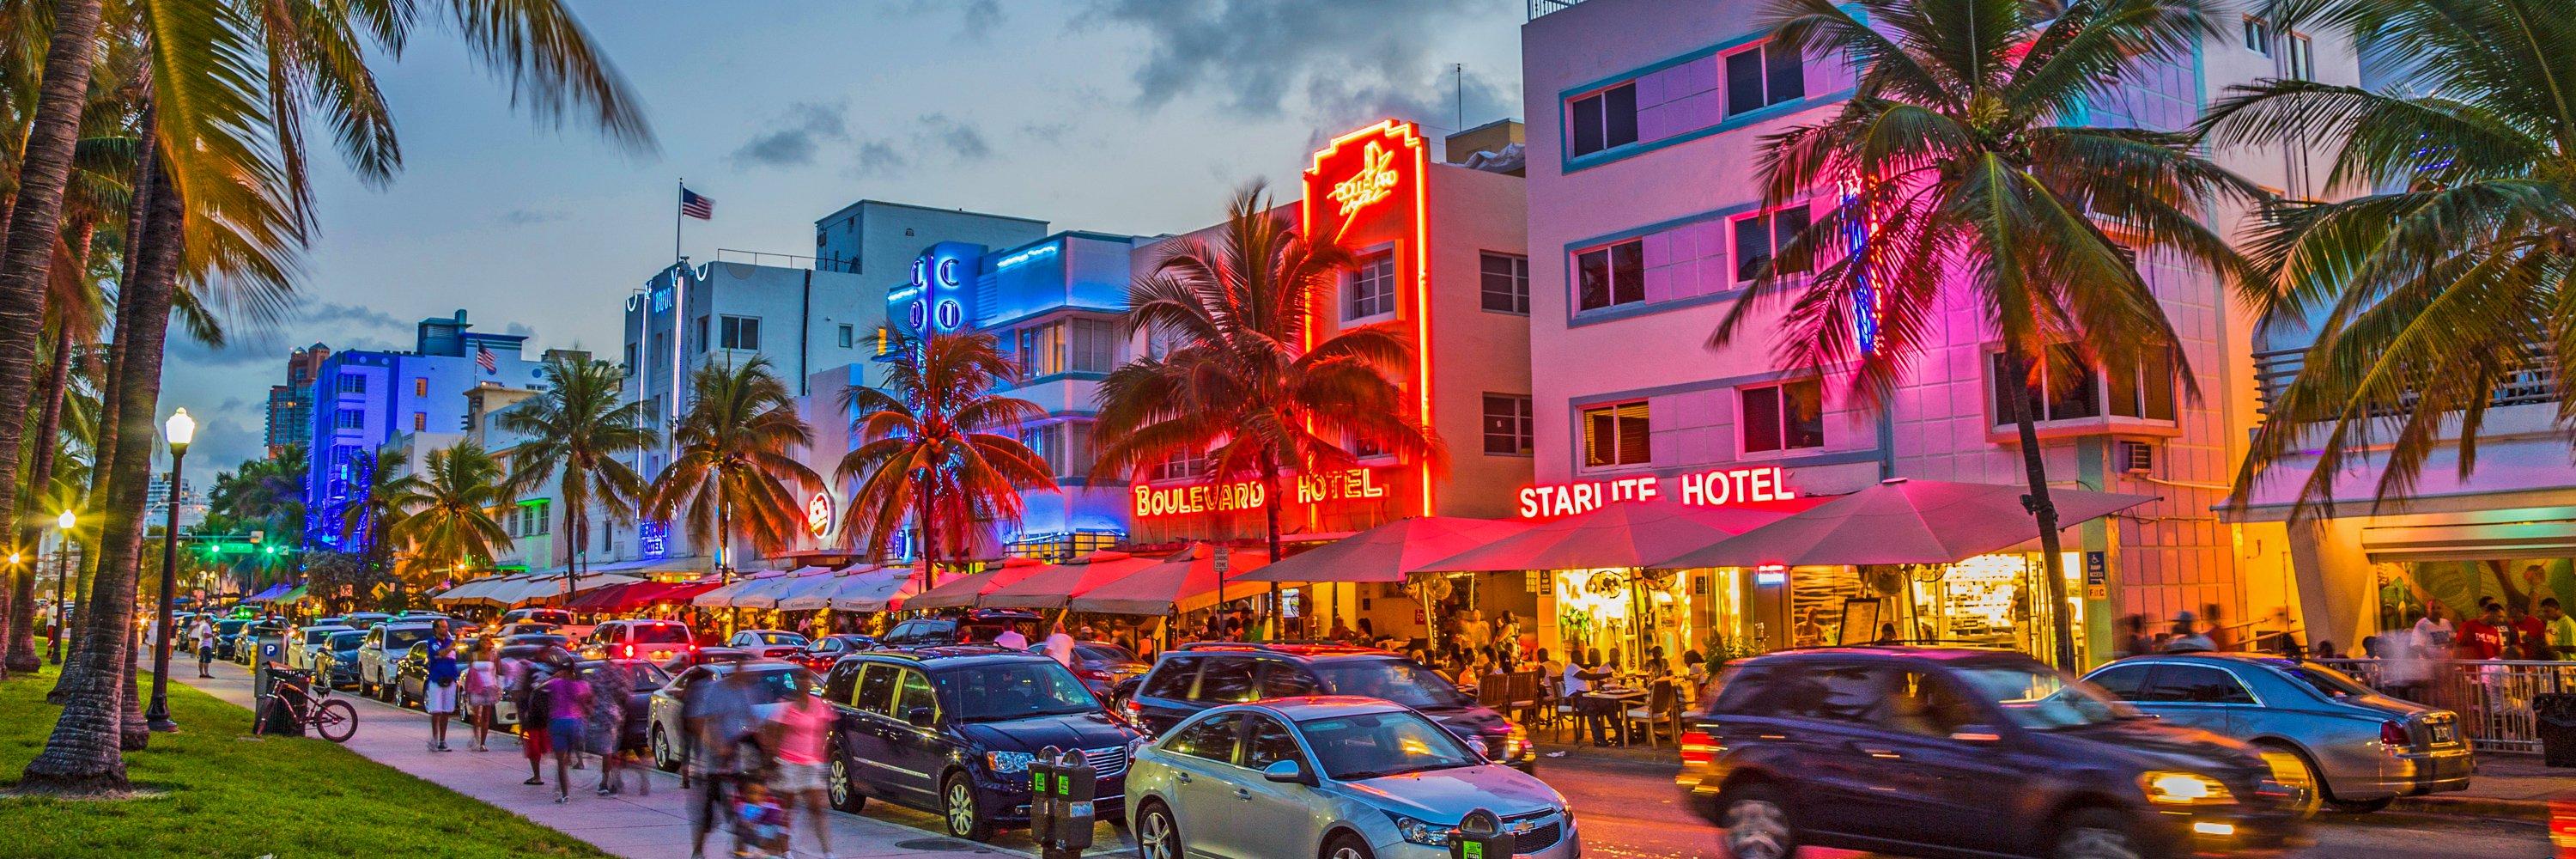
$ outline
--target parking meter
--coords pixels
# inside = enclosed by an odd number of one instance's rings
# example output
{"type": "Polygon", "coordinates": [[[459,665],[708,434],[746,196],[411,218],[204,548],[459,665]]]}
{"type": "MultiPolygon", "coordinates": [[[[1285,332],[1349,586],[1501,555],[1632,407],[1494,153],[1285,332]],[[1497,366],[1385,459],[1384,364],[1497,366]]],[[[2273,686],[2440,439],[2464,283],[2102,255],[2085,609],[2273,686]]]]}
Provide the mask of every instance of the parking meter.
{"type": "Polygon", "coordinates": [[[1514,845],[1511,836],[1505,834],[1499,817],[1489,809],[1478,808],[1467,814],[1460,824],[1457,835],[1451,839],[1451,859],[1510,859],[1514,845]]]}
{"type": "Polygon", "coordinates": [[[1067,750],[1056,769],[1056,794],[1060,816],[1056,823],[1055,843],[1065,857],[1078,857],[1091,845],[1097,816],[1095,806],[1097,772],[1079,750],[1067,750]]]}
{"type": "Polygon", "coordinates": [[[1055,831],[1059,812],[1054,798],[1053,783],[1059,751],[1055,746],[1048,746],[1039,751],[1027,768],[1032,789],[1029,806],[1030,838],[1041,847],[1049,843],[1055,831]]]}

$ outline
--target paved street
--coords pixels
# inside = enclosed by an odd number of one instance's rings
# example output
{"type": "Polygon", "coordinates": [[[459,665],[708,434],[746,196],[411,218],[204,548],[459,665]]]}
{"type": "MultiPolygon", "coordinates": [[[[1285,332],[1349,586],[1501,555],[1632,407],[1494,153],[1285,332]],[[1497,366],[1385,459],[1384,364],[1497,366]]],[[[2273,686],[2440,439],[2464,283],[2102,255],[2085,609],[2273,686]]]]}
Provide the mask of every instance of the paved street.
{"type": "MultiPolygon", "coordinates": [[[[1723,855],[1714,829],[1680,804],[1670,780],[1673,766],[1635,761],[1569,757],[1541,759],[1539,774],[1569,798],[1582,825],[1587,857],[1719,858],[1723,855]]],[[[2453,819],[2414,814],[2385,813],[2360,817],[2326,817],[2313,831],[2317,844],[2290,855],[2304,859],[2455,859],[2472,856],[2482,859],[2540,859],[2549,855],[2543,828],[2537,823],[2483,819],[2453,819]]],[[[1855,857],[1863,855],[1842,851],[1808,850],[1805,857],[1855,857]]]]}

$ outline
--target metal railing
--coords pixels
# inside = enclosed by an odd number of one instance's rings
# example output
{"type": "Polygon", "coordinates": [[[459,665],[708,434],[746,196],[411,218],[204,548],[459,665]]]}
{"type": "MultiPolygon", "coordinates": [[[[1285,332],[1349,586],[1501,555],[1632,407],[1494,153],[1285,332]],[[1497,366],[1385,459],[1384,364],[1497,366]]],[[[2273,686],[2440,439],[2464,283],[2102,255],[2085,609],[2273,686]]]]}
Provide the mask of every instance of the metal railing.
{"type": "Polygon", "coordinates": [[[2537,716],[2531,703],[2539,694],[2576,692],[2576,662],[2561,661],[2445,660],[2393,661],[2380,659],[2325,659],[2316,661],[2342,671],[2374,689],[2389,695],[2457,712],[2461,732],[2478,751],[2540,753],[2537,716]]]}
{"type": "Polygon", "coordinates": [[[1527,19],[1532,19],[1579,4],[1583,0],[1527,0],[1527,19]]]}
{"type": "MultiPolygon", "coordinates": [[[[2559,386],[2559,372],[2549,353],[2536,347],[2527,348],[2522,362],[2494,392],[2488,404],[2495,407],[2557,402],[2559,386]]],[[[2283,392],[2302,371],[2307,349],[2302,348],[2254,352],[2259,412],[2268,416],[2283,392]]],[[[2385,410],[2389,417],[2411,411],[2413,399],[2410,394],[2405,404],[2406,408],[2385,410]]]]}

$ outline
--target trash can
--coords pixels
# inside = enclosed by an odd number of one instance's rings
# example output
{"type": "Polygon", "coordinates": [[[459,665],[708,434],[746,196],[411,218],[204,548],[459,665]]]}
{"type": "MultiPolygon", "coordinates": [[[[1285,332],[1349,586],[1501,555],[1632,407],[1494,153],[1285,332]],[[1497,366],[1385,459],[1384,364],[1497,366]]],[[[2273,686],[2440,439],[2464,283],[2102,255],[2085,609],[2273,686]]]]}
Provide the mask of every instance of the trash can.
{"type": "Polygon", "coordinates": [[[2556,768],[2576,768],[2576,693],[2544,693],[2534,696],[2532,703],[2536,718],[2538,733],[2542,746],[2545,766],[2556,768]]]}

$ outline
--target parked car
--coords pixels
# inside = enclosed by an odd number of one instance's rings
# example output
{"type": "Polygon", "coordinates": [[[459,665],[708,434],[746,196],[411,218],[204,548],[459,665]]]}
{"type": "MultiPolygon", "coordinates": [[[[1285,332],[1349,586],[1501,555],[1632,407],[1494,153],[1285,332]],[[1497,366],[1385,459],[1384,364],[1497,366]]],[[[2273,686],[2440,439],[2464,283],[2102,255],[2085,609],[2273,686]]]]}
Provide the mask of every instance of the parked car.
{"type": "Polygon", "coordinates": [[[1526,771],[1534,768],[1537,752],[1524,730],[1460,690],[1440,674],[1400,656],[1376,649],[1336,645],[1284,644],[1192,644],[1167,652],[1118,704],[1132,722],[1156,737],[1199,712],[1214,707],[1263,699],[1317,695],[1361,696],[1386,700],[1423,712],[1483,755],[1526,771]]]}
{"type": "Polygon", "coordinates": [[[377,624],[392,620],[394,616],[388,613],[376,612],[355,612],[343,616],[342,622],[346,625],[363,630],[368,629],[377,624]]]}
{"type": "Polygon", "coordinates": [[[581,655],[591,658],[636,658],[664,665],[676,656],[695,649],[688,625],[677,621],[652,619],[609,620],[596,625],[582,638],[581,655]]]}
{"type": "Polygon", "coordinates": [[[737,631],[726,641],[726,646],[748,650],[763,658],[787,658],[800,654],[807,648],[809,641],[804,635],[788,631],[763,629],[737,631]]]}
{"type": "Polygon", "coordinates": [[[1907,855],[2157,859],[2183,854],[2275,850],[2298,837],[2297,790],[2276,781],[2252,747],[2211,733],[2164,723],[2021,653],[1985,648],[1851,647],[1778,652],[1733,663],[1717,679],[1711,702],[1681,738],[1684,803],[1724,828],[1723,843],[1738,859],[1787,859],[1802,845],[1907,855]]]}
{"type": "Polygon", "coordinates": [[[900,622],[879,639],[879,645],[889,647],[922,647],[991,642],[1005,629],[1016,630],[1033,642],[1041,619],[1037,614],[1022,611],[979,609],[958,616],[919,618],[900,622]]]}
{"type": "Polygon", "coordinates": [[[789,657],[819,674],[827,672],[840,657],[875,648],[876,644],[874,637],[857,634],[831,634],[812,640],[802,653],[789,657]]]}
{"type": "Polygon", "coordinates": [[[2195,653],[2135,657],[2101,666],[2084,679],[2136,708],[2172,724],[2204,730],[2252,743],[2272,766],[2276,780],[2308,790],[2309,809],[2319,802],[2338,810],[2363,813],[2384,809],[2399,796],[2465,790],[2476,765],[2453,712],[2385,696],[2322,664],[2259,654],[2195,653]]]}
{"type": "Polygon", "coordinates": [[[1534,777],[1491,760],[1418,711],[1380,699],[1328,695],[1213,707],[1181,722],[1156,743],[1138,750],[1129,773],[1127,800],[1140,855],[1154,859],[1184,857],[1448,857],[1462,819],[1480,807],[1496,815],[1516,857],[1567,859],[1581,855],[1580,837],[1564,796],[1534,777]]]}
{"type": "Polygon", "coordinates": [[[333,635],[340,633],[358,631],[346,626],[336,625],[316,625],[303,627],[297,630],[297,639],[289,644],[286,660],[290,667],[308,670],[315,669],[319,664],[317,658],[333,635]]]}
{"type": "Polygon", "coordinates": [[[215,621],[216,636],[215,640],[216,658],[227,661],[234,661],[243,632],[254,620],[245,618],[229,618],[215,621]]]}
{"type": "MultiPolygon", "coordinates": [[[[1094,695],[1105,701],[1111,700],[1111,691],[1122,682],[1145,675],[1152,668],[1151,664],[1139,660],[1125,648],[1111,642],[1079,641],[1074,644],[1073,672],[1094,695]]],[[[1043,645],[1033,645],[1032,652],[1043,652],[1043,645]]]]}
{"type": "Polygon", "coordinates": [[[426,640],[432,631],[429,623],[388,622],[372,627],[358,650],[358,685],[360,694],[389,702],[394,700],[393,673],[394,665],[413,644],[426,640]]]}
{"type": "Polygon", "coordinates": [[[557,633],[524,633],[501,637],[501,643],[504,648],[515,646],[528,646],[560,648],[570,652],[573,642],[570,637],[557,633]]]}
{"type": "Polygon", "coordinates": [[[1111,716],[1061,664],[1042,656],[980,645],[862,653],[837,662],[825,681],[823,693],[836,710],[827,768],[829,796],[835,807],[856,813],[869,798],[940,813],[950,836],[983,842],[999,828],[1026,824],[1031,793],[1027,770],[1036,753],[1049,746],[1080,750],[1096,772],[1095,799],[1101,819],[1124,822],[1124,786],[1130,745],[1142,735],[1111,716]]]}
{"type": "Polygon", "coordinates": [[[389,699],[399,707],[408,708],[419,708],[424,700],[430,646],[426,640],[411,644],[394,663],[392,689],[389,699]]]}
{"type": "Polygon", "coordinates": [[[278,651],[267,656],[281,661],[285,658],[287,627],[282,621],[261,619],[252,621],[241,629],[232,652],[232,661],[247,667],[257,665],[262,656],[260,649],[261,639],[273,637],[279,639],[278,651]]]}
{"type": "Polygon", "coordinates": [[[794,663],[774,660],[718,662],[688,667],[678,672],[652,694],[648,704],[647,745],[655,764],[666,771],[677,771],[684,760],[688,738],[682,718],[684,696],[689,685],[718,679],[737,671],[753,672],[756,682],[755,713],[764,719],[775,711],[777,702],[791,690],[802,668],[794,663]]]}
{"type": "Polygon", "coordinates": [[[683,651],[661,664],[664,669],[675,674],[700,665],[719,664],[741,662],[758,658],[750,651],[738,648],[718,646],[698,647],[683,651]]]}
{"type": "Polygon", "coordinates": [[[333,633],[314,653],[316,676],[322,678],[333,689],[353,688],[358,685],[359,650],[370,634],[356,629],[333,633]]]}
{"type": "Polygon", "coordinates": [[[558,633],[563,629],[559,625],[541,622],[522,621],[502,624],[496,627],[491,634],[496,637],[506,638],[510,636],[524,634],[541,634],[558,633]]]}
{"type": "Polygon", "coordinates": [[[574,614],[568,610],[552,608],[533,607],[515,609],[505,612],[498,622],[504,624],[527,622],[543,623],[558,626],[569,626],[574,624],[574,614]]]}

